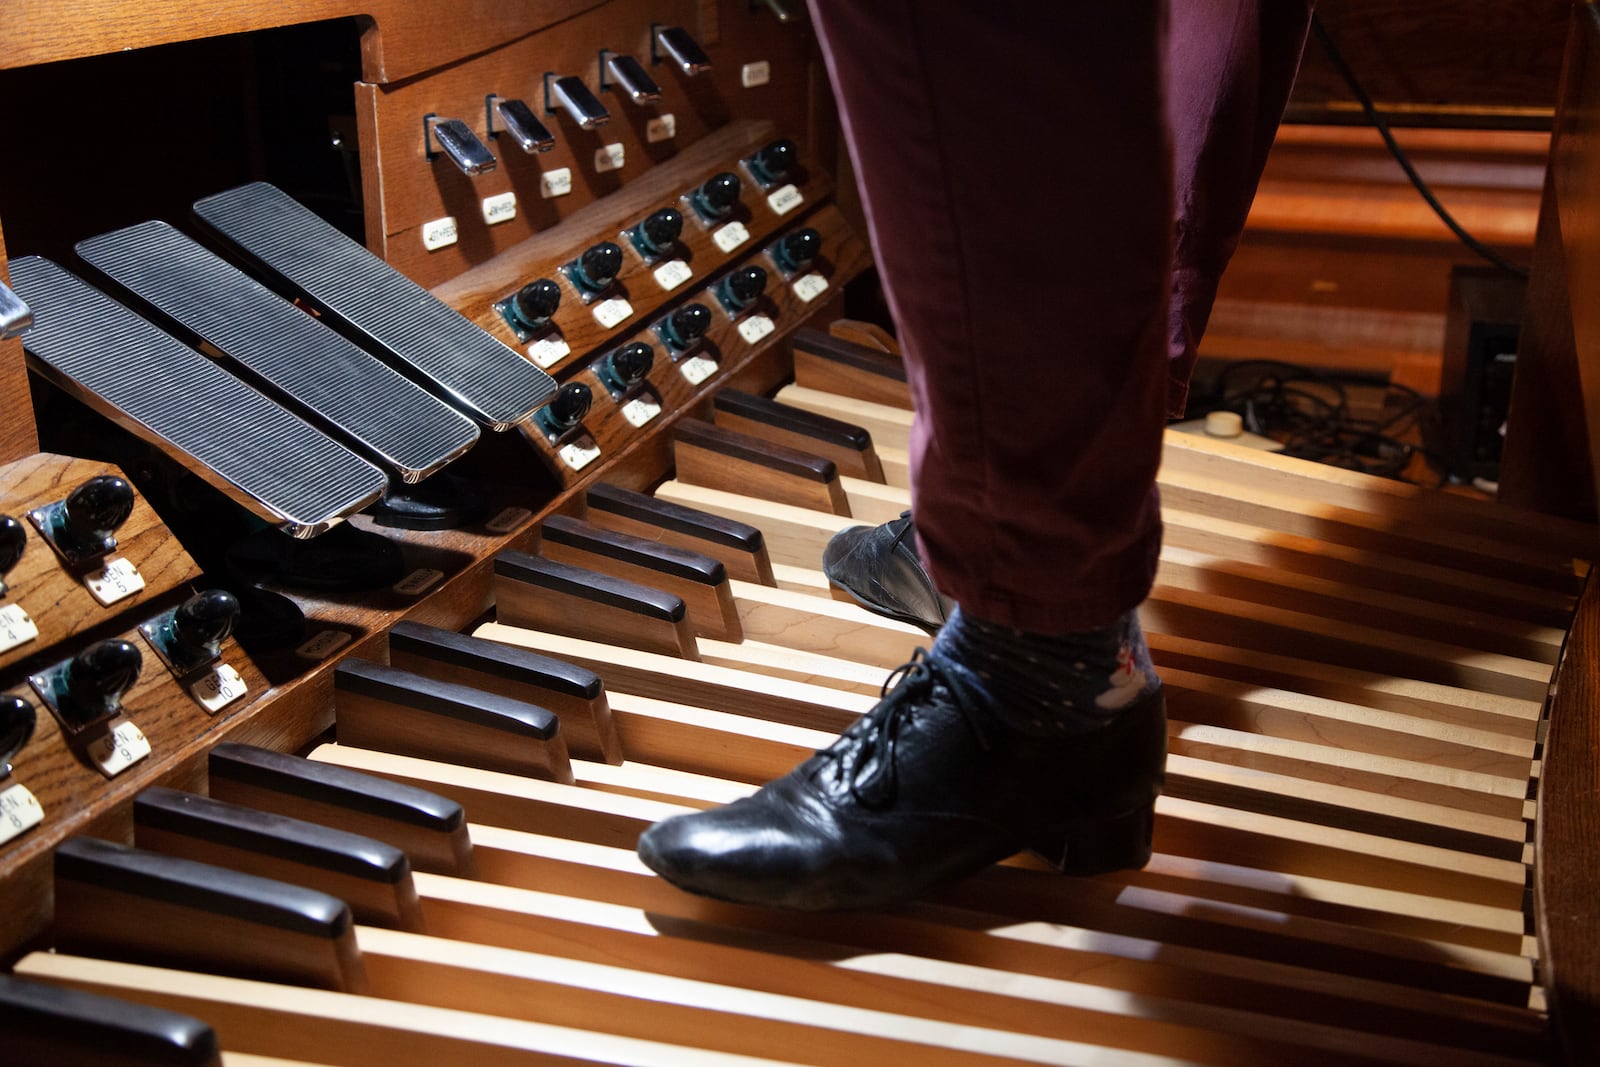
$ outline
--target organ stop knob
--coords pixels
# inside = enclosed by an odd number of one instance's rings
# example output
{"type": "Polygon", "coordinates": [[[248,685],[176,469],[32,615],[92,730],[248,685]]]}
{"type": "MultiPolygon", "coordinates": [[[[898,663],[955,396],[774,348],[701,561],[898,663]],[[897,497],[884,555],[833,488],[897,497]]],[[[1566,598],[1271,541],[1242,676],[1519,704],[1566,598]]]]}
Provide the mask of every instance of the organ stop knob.
{"type": "Polygon", "coordinates": [[[772,248],[772,257],[779,269],[787,274],[799,274],[808,269],[821,250],[822,239],[819,231],[811,227],[806,227],[782,237],[772,248]]]}
{"type": "Polygon", "coordinates": [[[57,663],[30,677],[30,682],[43,699],[54,709],[67,733],[85,738],[101,733],[121,712],[121,697],[138,677],[142,666],[142,657],[137,647],[122,638],[97,641],[68,660],[57,663]]]}
{"type": "Polygon", "coordinates": [[[512,298],[509,305],[516,324],[530,331],[537,330],[547,325],[559,306],[562,292],[556,282],[547,278],[540,278],[521,287],[512,298]]]}
{"type": "Polygon", "coordinates": [[[607,241],[596,244],[585,250],[577,259],[568,265],[568,275],[577,287],[587,296],[598,294],[611,285],[620,271],[623,263],[622,250],[615,243],[607,241]]]}
{"type": "Polygon", "coordinates": [[[666,207],[653,213],[633,228],[629,233],[630,239],[642,256],[649,260],[662,256],[674,246],[682,232],[683,216],[676,208],[666,207]]]}
{"type": "Polygon", "coordinates": [[[233,631],[241,611],[238,599],[230,592],[219,588],[197,593],[172,610],[159,615],[140,626],[141,632],[177,675],[182,677],[210,664],[220,657],[222,643],[233,631]]]}
{"type": "Polygon", "coordinates": [[[36,713],[32,704],[22,697],[14,695],[0,695],[0,779],[7,777],[11,771],[11,760],[26,744],[32,735],[36,724],[36,713]]]}
{"type": "Polygon", "coordinates": [[[88,480],[72,491],[64,500],[35,509],[30,515],[43,534],[72,566],[88,566],[114,550],[118,545],[113,533],[131,516],[135,501],[133,488],[125,479],[115,475],[101,475],[88,480]]]}
{"type": "Polygon", "coordinates": [[[745,161],[747,168],[754,179],[765,188],[776,185],[786,180],[798,161],[799,150],[794,141],[785,138],[770,143],[757,151],[745,161]]]}
{"type": "Polygon", "coordinates": [[[569,382],[560,388],[550,403],[536,413],[537,420],[552,438],[558,438],[579,427],[590,409],[592,402],[592,391],[587,385],[577,382],[569,382]]]}
{"type": "Polygon", "coordinates": [[[654,349],[646,342],[633,342],[612,352],[601,366],[600,377],[615,396],[625,393],[645,379],[654,362],[654,349]]]}
{"type": "Polygon", "coordinates": [[[750,307],[764,292],[768,276],[765,269],[752,265],[736,269],[717,286],[718,297],[730,313],[736,314],[750,307]]]}
{"type": "Polygon", "coordinates": [[[742,184],[738,176],[731,172],[722,172],[713,176],[695,190],[690,196],[690,200],[698,213],[708,222],[719,220],[727,216],[738,202],[742,184]]]}
{"type": "Polygon", "coordinates": [[[0,595],[4,594],[7,588],[3,578],[20,560],[26,548],[26,532],[23,524],[10,515],[0,515],[0,595]]]}
{"type": "Polygon", "coordinates": [[[658,331],[664,342],[675,351],[683,351],[693,346],[708,330],[712,321],[711,311],[704,305],[699,303],[690,303],[674,311],[661,322],[658,331]]]}

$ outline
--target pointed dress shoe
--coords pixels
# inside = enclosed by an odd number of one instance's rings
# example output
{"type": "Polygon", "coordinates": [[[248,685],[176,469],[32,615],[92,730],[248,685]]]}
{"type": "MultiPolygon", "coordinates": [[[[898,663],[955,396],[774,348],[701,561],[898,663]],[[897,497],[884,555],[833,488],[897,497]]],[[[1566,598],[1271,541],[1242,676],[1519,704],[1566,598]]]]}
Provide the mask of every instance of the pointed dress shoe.
{"type": "Polygon", "coordinates": [[[1090,874],[1142,866],[1149,860],[1154,801],[1163,784],[1166,732],[1163,700],[1159,687],[1141,697],[1104,727],[1076,735],[1040,737],[1019,733],[986,711],[965,670],[924,658],[919,655],[899,670],[899,684],[830,746],[755,794],[716,809],[671,817],[647,829],[638,845],[640,859],[663,877],[686,891],[729,901],[805,910],[871,908],[902,902],[1023,850],[1033,850],[1067,874],[1090,874]]]}
{"type": "Polygon", "coordinates": [[[823,550],[823,574],[869,610],[936,634],[955,606],[953,601],[939,593],[919,558],[911,512],[906,511],[897,519],[875,527],[855,526],[836,533],[823,550]]]}

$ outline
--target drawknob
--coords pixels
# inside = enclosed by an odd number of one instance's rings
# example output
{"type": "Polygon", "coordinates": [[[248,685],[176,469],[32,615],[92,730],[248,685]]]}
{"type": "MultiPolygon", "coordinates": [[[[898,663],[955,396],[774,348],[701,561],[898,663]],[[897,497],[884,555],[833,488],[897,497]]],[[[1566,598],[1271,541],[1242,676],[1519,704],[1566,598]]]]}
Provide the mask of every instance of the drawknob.
{"type": "Polygon", "coordinates": [[[36,711],[32,704],[24,698],[14,695],[0,695],[0,778],[4,778],[11,770],[10,761],[26,744],[33,734],[36,722],[36,711]]]}
{"type": "Polygon", "coordinates": [[[64,681],[66,695],[73,706],[71,717],[85,724],[114,716],[120,709],[120,698],[138,677],[142,666],[142,657],[137,647],[122,638],[98,641],[74,656],[67,667],[64,681]]]}
{"type": "Polygon", "coordinates": [[[746,309],[758,299],[764,291],[767,280],[767,272],[761,267],[752,265],[740,268],[731,273],[718,287],[719,298],[730,311],[735,313],[746,309]]]}
{"type": "Polygon", "coordinates": [[[64,531],[69,539],[77,544],[96,546],[105,545],[104,551],[110,551],[115,545],[110,535],[131,516],[135,500],[133,487],[124,479],[114,475],[101,475],[90,479],[73,490],[64,501],[62,520],[64,531]]]}
{"type": "Polygon", "coordinates": [[[701,215],[709,221],[724,218],[738,202],[741,186],[740,178],[732,172],[722,172],[709,179],[691,195],[692,202],[701,215]]]}
{"type": "Polygon", "coordinates": [[[677,242],[682,230],[683,216],[676,208],[666,207],[653,213],[632,229],[630,238],[642,255],[649,257],[661,256],[677,242]]]}
{"type": "Polygon", "coordinates": [[[806,270],[820,252],[822,241],[819,231],[811,227],[806,227],[782,237],[773,247],[772,253],[774,261],[781,270],[789,274],[797,274],[806,270]]]}
{"type": "Polygon", "coordinates": [[[653,364],[654,353],[650,345],[643,342],[633,342],[613,352],[608,359],[608,376],[619,386],[625,389],[634,385],[645,378],[653,364]]]}
{"type": "Polygon", "coordinates": [[[0,515],[0,577],[8,572],[19,562],[26,548],[26,535],[25,528],[21,522],[9,515],[0,515]]]}
{"type": "Polygon", "coordinates": [[[220,652],[220,643],[230,635],[240,614],[240,605],[236,597],[226,590],[215,589],[201,592],[189,598],[176,608],[173,614],[173,634],[176,641],[184,650],[214,658],[220,652]]]}
{"type": "Polygon", "coordinates": [[[588,386],[581,383],[573,382],[562,386],[544,410],[551,430],[563,432],[579,425],[590,410],[592,399],[592,392],[588,386]]]}
{"type": "Polygon", "coordinates": [[[798,158],[798,148],[792,140],[786,138],[769,143],[746,160],[746,164],[754,177],[764,185],[773,185],[785,180],[793,168],[798,158]]]}
{"type": "Polygon", "coordinates": [[[526,329],[537,329],[547,324],[559,306],[562,291],[555,282],[547,278],[541,278],[521,287],[513,297],[510,305],[517,323],[526,329]]]}
{"type": "Polygon", "coordinates": [[[601,242],[584,251],[575,263],[571,273],[574,281],[587,293],[597,293],[605,289],[614,281],[622,266],[622,252],[619,246],[611,242],[601,242]]]}
{"type": "Polygon", "coordinates": [[[690,303],[674,311],[661,324],[660,333],[669,346],[676,350],[684,350],[694,345],[708,330],[712,321],[711,311],[704,305],[699,303],[690,303]]]}

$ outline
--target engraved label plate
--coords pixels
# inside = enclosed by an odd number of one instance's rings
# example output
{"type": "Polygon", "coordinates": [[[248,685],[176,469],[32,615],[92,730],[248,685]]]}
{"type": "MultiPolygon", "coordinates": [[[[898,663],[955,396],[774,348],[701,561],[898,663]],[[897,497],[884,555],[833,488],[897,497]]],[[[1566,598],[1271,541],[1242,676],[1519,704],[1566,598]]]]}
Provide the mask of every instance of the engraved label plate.
{"type": "Polygon", "coordinates": [[[595,151],[594,158],[594,169],[600,173],[621,169],[625,163],[625,146],[621,143],[612,143],[603,146],[595,151]]]}
{"type": "Polygon", "coordinates": [[[572,442],[560,447],[558,453],[563,461],[573,470],[580,470],[599,457],[601,450],[590,435],[584,434],[572,442]]]}
{"type": "Polygon", "coordinates": [[[19,604],[7,604],[0,607],[0,652],[5,652],[37,638],[38,630],[31,617],[19,604]]]}
{"type": "Polygon", "coordinates": [[[296,654],[302,657],[319,661],[327,658],[350,642],[352,636],[345,631],[330,629],[319,632],[296,648],[296,654]]]}
{"type": "Polygon", "coordinates": [[[421,235],[424,246],[429,251],[435,251],[456,244],[458,239],[457,223],[455,217],[446,217],[423,223],[421,229],[421,235]]]}
{"type": "Polygon", "coordinates": [[[700,384],[716,372],[719,365],[713,360],[703,356],[696,355],[681,361],[678,365],[680,371],[684,378],[694,385],[700,384]]]}
{"type": "Polygon", "coordinates": [[[560,334],[552,334],[541,338],[528,346],[527,351],[530,358],[541,368],[547,368],[570,354],[571,348],[560,334]]]}
{"type": "Polygon", "coordinates": [[[191,684],[190,693],[207,712],[212,714],[248,693],[248,685],[237,671],[228,664],[220,664],[202,678],[191,684]]]}
{"type": "Polygon", "coordinates": [[[90,593],[101,605],[106,606],[136,594],[145,588],[145,581],[132,562],[123,557],[117,557],[108,561],[101,572],[84,576],[84,582],[90,593]]]}
{"type": "Polygon", "coordinates": [[[656,143],[674,138],[676,134],[676,126],[675,115],[671,113],[665,113],[649,119],[646,126],[647,143],[656,143]]]}
{"type": "Polygon", "coordinates": [[[7,842],[42,822],[44,813],[36,797],[24,785],[16,784],[0,792],[0,844],[7,842]]]}
{"type": "Polygon", "coordinates": [[[743,244],[749,239],[749,232],[743,224],[737,221],[732,221],[712,232],[713,243],[723,252],[729,252],[743,244]]]}
{"type": "Polygon", "coordinates": [[[796,279],[792,285],[793,292],[802,302],[809,303],[828,289],[829,285],[827,278],[821,274],[813,272],[796,279]]]}
{"type": "Polygon", "coordinates": [[[444,576],[443,572],[435,569],[425,568],[420,568],[407,575],[398,583],[392,587],[394,592],[408,596],[418,596],[435,586],[444,576]]]}
{"type": "Polygon", "coordinates": [[[572,181],[570,168],[563,167],[541,173],[540,186],[541,197],[548,199],[568,195],[572,190],[572,181]]]}
{"type": "Polygon", "coordinates": [[[640,428],[659,415],[662,409],[660,404],[652,398],[640,397],[623,404],[621,410],[625,419],[632,425],[640,428]]]}
{"type": "Polygon", "coordinates": [[[612,298],[599,303],[592,308],[593,318],[603,327],[609,329],[619,325],[633,314],[633,309],[627,300],[620,298],[612,298]]]}
{"type": "Polygon", "coordinates": [[[803,196],[795,185],[789,184],[774,191],[767,196],[768,205],[776,214],[783,215],[800,206],[804,201],[803,196]]]}
{"type": "Polygon", "coordinates": [[[663,290],[669,291],[678,287],[691,278],[693,273],[687,263],[680,259],[675,259],[659,265],[653,272],[655,278],[663,290]]]}
{"type": "Polygon", "coordinates": [[[532,512],[526,508],[516,507],[507,507],[489,519],[485,527],[489,532],[500,535],[508,534],[520,527],[532,517],[532,512]]]}
{"type": "Polygon", "coordinates": [[[775,328],[773,320],[763,315],[750,315],[740,321],[737,325],[737,329],[742,338],[748,343],[754,344],[772,333],[775,328]]]}
{"type": "Polygon", "coordinates": [[[86,750],[87,757],[110,779],[150,755],[151,746],[138,727],[128,720],[123,720],[114,728],[89,745],[86,750]]]}
{"type": "Polygon", "coordinates": [[[509,221],[516,217],[517,207],[515,192],[507,192],[493,196],[484,198],[481,203],[482,216],[486,224],[493,225],[509,221]]]}
{"type": "Polygon", "coordinates": [[[765,85],[770,81],[770,62],[763,60],[743,64],[741,71],[741,85],[745,88],[753,88],[765,85]]]}

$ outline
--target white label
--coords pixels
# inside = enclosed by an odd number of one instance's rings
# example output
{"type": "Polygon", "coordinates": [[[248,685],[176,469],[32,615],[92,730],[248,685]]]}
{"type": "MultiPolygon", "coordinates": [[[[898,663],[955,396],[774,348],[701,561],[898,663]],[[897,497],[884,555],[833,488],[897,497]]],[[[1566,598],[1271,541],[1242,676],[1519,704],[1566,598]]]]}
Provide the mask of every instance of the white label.
{"type": "Polygon", "coordinates": [[[754,344],[772,333],[775,328],[775,323],[769,317],[762,315],[751,315],[738,322],[737,329],[742,338],[748,343],[754,344]]]}
{"type": "Polygon", "coordinates": [[[97,601],[106,606],[142,591],[145,587],[145,581],[132,562],[122,556],[109,560],[101,573],[86,576],[84,580],[87,588],[97,601]]]}
{"type": "Polygon", "coordinates": [[[590,435],[584,434],[574,441],[559,448],[558,453],[563,461],[573,470],[580,470],[599,457],[602,452],[590,435]]]}
{"type": "Polygon", "coordinates": [[[441,570],[426,568],[419,568],[406,576],[399,582],[392,587],[393,591],[402,595],[415,596],[422,594],[435,585],[445,576],[441,570]]]}
{"type": "Polygon", "coordinates": [[[37,825],[43,820],[44,812],[36,797],[24,785],[16,784],[0,792],[0,843],[6,842],[37,825]]]}
{"type": "Polygon", "coordinates": [[[597,172],[606,172],[621,169],[625,162],[625,146],[621,143],[612,143],[603,146],[595,151],[594,158],[594,167],[597,172]]]}
{"type": "Polygon", "coordinates": [[[527,351],[530,358],[541,368],[547,368],[571,353],[570,347],[561,335],[555,334],[541,338],[528,346],[527,351]]]}
{"type": "Polygon", "coordinates": [[[621,407],[621,411],[625,419],[635,427],[641,427],[659,415],[662,409],[660,404],[649,398],[641,397],[630,401],[621,407]]]}
{"type": "Polygon", "coordinates": [[[28,613],[18,604],[0,605],[0,652],[5,652],[37,638],[38,630],[28,613]]]}
{"type": "Polygon", "coordinates": [[[507,507],[491,518],[486,524],[486,528],[489,532],[500,535],[507,534],[518,528],[532,517],[532,512],[526,508],[516,507],[507,507]]]}
{"type": "Polygon", "coordinates": [[[568,195],[572,190],[571,168],[558,168],[541,173],[540,186],[541,197],[548,199],[568,195]]]}
{"type": "Polygon", "coordinates": [[[719,365],[713,360],[703,356],[696,355],[682,361],[678,365],[682,376],[692,384],[697,385],[703,382],[717,371],[719,365]]]}
{"type": "Polygon", "coordinates": [[[732,221],[712,232],[713,243],[722,251],[729,252],[746,242],[749,238],[749,232],[739,221],[732,221]]]}
{"type": "Polygon", "coordinates": [[[603,327],[609,329],[618,325],[633,314],[633,309],[627,300],[620,298],[613,298],[601,302],[593,307],[592,312],[594,319],[603,327]]]}
{"type": "Polygon", "coordinates": [[[796,279],[792,285],[793,292],[803,302],[809,303],[828,289],[829,285],[827,278],[821,274],[813,272],[796,279]]]}
{"type": "Polygon", "coordinates": [[[686,262],[680,259],[675,259],[658,266],[653,273],[656,280],[663,290],[669,291],[678,287],[692,277],[692,270],[686,262]]]}
{"type": "Polygon", "coordinates": [[[795,185],[789,184],[774,191],[767,196],[768,205],[776,214],[781,215],[785,214],[800,206],[803,202],[803,196],[795,185]]]}
{"type": "Polygon", "coordinates": [[[489,226],[509,221],[516,217],[517,207],[515,192],[507,192],[493,196],[484,198],[481,205],[483,219],[489,226]]]}
{"type": "Polygon", "coordinates": [[[445,217],[423,223],[421,230],[421,235],[424,246],[429,251],[435,251],[454,244],[459,240],[455,217],[445,217]]]}
{"type": "Polygon", "coordinates": [[[190,686],[190,694],[209,713],[213,714],[248,693],[248,685],[237,671],[228,664],[219,664],[216,668],[190,686]]]}
{"type": "Polygon", "coordinates": [[[767,84],[770,79],[770,63],[764,60],[744,64],[741,69],[741,85],[746,88],[753,88],[767,84]]]}
{"type": "Polygon", "coordinates": [[[319,632],[296,648],[296,654],[302,657],[320,661],[325,659],[349,643],[352,637],[346,631],[330,629],[319,632]]]}
{"type": "Polygon", "coordinates": [[[665,113],[647,120],[646,135],[648,143],[656,143],[674,138],[676,134],[676,126],[675,115],[671,113],[665,113]]]}
{"type": "Polygon", "coordinates": [[[149,755],[151,748],[148,741],[139,729],[131,721],[123,720],[109,732],[87,746],[86,755],[107,777],[113,777],[149,755]]]}

